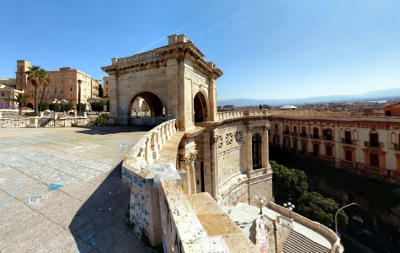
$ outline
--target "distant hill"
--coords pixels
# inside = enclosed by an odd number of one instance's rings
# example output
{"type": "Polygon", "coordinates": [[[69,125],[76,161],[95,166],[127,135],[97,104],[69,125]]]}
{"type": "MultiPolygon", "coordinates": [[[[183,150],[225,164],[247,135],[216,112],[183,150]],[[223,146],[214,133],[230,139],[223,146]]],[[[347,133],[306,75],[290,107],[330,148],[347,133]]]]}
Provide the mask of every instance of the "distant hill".
{"type": "Polygon", "coordinates": [[[400,87],[395,89],[391,89],[372,91],[358,95],[343,95],[323,96],[319,96],[306,98],[292,99],[248,99],[240,98],[236,99],[222,100],[218,101],[218,105],[252,106],[263,104],[266,104],[274,106],[284,105],[288,104],[297,105],[301,105],[306,103],[310,104],[323,103],[328,103],[351,102],[357,102],[373,100],[379,100],[400,99],[400,87]]]}

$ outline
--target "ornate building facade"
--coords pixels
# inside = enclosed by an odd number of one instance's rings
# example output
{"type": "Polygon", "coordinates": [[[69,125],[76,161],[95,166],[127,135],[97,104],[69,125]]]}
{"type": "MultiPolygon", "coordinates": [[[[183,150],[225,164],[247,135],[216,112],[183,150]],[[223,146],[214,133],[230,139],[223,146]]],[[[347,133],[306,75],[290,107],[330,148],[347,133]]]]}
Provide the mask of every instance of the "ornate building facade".
{"type": "Polygon", "coordinates": [[[346,117],[340,114],[336,116],[332,114],[326,117],[306,115],[298,112],[299,116],[295,116],[296,112],[291,115],[273,115],[270,117],[271,127],[271,133],[270,144],[290,150],[308,155],[317,157],[334,165],[352,169],[366,175],[378,177],[393,182],[400,182],[400,121],[393,117],[346,117]]]}

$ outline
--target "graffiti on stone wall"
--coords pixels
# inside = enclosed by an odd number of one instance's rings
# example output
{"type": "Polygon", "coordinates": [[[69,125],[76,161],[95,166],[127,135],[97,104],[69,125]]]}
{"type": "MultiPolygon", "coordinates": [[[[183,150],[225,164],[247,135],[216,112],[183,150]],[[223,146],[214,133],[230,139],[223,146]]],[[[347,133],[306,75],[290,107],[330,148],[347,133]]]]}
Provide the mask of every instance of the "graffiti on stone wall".
{"type": "Polygon", "coordinates": [[[143,233],[147,233],[145,227],[148,227],[150,225],[149,218],[149,212],[147,209],[147,203],[149,199],[149,195],[144,191],[144,188],[146,183],[146,179],[141,179],[135,175],[133,175],[127,170],[123,167],[122,172],[123,178],[131,184],[131,188],[130,211],[130,221],[135,224],[138,230],[143,233]]]}

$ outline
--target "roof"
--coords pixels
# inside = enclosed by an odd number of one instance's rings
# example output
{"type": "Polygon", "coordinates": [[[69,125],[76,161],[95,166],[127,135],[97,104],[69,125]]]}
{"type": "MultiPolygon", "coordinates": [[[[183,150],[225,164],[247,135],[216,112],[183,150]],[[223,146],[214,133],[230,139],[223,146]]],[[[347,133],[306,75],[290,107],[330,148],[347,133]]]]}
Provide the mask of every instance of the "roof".
{"type": "Polygon", "coordinates": [[[384,107],[384,110],[389,109],[400,109],[400,102],[384,107]]]}

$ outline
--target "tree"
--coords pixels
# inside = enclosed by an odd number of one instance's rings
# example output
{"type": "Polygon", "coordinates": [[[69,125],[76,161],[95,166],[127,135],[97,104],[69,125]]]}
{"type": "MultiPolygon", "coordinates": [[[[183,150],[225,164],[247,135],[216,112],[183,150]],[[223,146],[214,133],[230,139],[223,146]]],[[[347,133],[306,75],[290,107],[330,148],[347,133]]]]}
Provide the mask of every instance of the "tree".
{"type": "Polygon", "coordinates": [[[42,84],[46,82],[46,78],[48,80],[47,74],[45,70],[42,69],[38,66],[31,66],[27,72],[27,78],[31,83],[34,88],[34,102],[35,112],[36,114],[39,110],[38,97],[38,90],[39,86],[44,85],[42,84]]]}
{"type": "Polygon", "coordinates": [[[296,204],[297,200],[308,190],[307,178],[306,174],[302,171],[288,168],[282,165],[278,164],[274,161],[271,161],[271,165],[273,172],[273,185],[274,193],[275,197],[278,202],[284,202],[290,200],[296,204]]]}
{"type": "MultiPolygon", "coordinates": [[[[41,94],[40,104],[42,104],[43,99],[45,92],[45,91],[48,86],[49,82],[49,78],[47,73],[42,69],[41,68],[41,72],[40,74],[42,78],[41,79],[41,85],[43,85],[42,96],[41,94]]],[[[39,109],[42,111],[44,111],[41,108],[39,109]]]]}
{"type": "Polygon", "coordinates": [[[104,93],[103,90],[102,85],[100,85],[99,88],[99,97],[102,98],[104,94],[102,93],[104,93]]]}
{"type": "MultiPolygon", "coordinates": [[[[335,213],[339,208],[339,204],[332,199],[323,197],[320,193],[314,192],[305,192],[298,200],[298,211],[303,215],[307,217],[312,220],[319,222],[327,226],[332,227],[334,226],[334,217],[335,213]]],[[[347,225],[348,221],[347,215],[342,211],[338,215],[338,220],[341,221],[342,225],[347,225]]]]}
{"type": "Polygon", "coordinates": [[[23,108],[25,106],[29,99],[29,96],[26,94],[22,93],[18,93],[15,98],[15,100],[18,104],[19,110],[19,114],[21,117],[23,108]]]}

